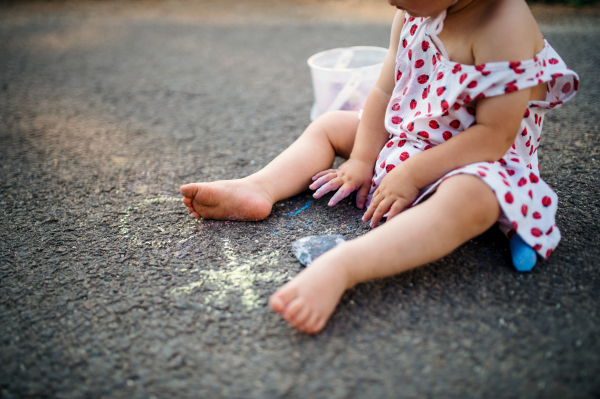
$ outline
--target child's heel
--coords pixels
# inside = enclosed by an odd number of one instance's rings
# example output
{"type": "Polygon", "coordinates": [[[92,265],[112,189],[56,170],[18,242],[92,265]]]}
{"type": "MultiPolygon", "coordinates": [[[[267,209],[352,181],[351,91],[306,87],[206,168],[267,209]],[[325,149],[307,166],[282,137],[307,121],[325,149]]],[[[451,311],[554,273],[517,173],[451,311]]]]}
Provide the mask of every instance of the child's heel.
{"type": "Polygon", "coordinates": [[[527,272],[532,270],[535,265],[537,261],[537,255],[535,251],[526,243],[523,240],[517,233],[510,239],[510,247],[512,260],[513,264],[518,271],[523,272],[527,272]]]}

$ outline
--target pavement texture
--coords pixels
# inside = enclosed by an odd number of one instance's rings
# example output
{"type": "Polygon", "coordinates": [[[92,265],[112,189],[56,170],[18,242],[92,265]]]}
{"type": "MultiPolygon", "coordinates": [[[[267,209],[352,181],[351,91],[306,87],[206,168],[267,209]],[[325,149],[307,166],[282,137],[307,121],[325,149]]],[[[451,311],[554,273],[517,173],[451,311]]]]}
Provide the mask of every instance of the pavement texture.
{"type": "Polygon", "coordinates": [[[313,94],[306,58],[323,49],[355,45],[388,46],[391,11],[375,1],[244,1],[229,5],[224,2],[0,2],[0,397],[117,398],[385,398],[600,398],[599,158],[600,94],[599,9],[535,7],[544,35],[582,79],[577,98],[547,116],[540,154],[543,176],[561,196],[557,222],[564,236],[556,252],[527,275],[511,268],[507,240],[494,228],[441,260],[400,276],[364,283],[346,293],[325,329],[314,337],[295,332],[266,306],[270,293],[301,270],[290,249],[294,240],[310,234],[340,234],[349,239],[369,231],[350,199],[330,209],[326,198],[314,201],[308,192],[277,204],[266,221],[252,223],[193,220],[181,203],[178,188],[181,183],[242,177],[259,169],[297,138],[308,123],[313,94]]]}

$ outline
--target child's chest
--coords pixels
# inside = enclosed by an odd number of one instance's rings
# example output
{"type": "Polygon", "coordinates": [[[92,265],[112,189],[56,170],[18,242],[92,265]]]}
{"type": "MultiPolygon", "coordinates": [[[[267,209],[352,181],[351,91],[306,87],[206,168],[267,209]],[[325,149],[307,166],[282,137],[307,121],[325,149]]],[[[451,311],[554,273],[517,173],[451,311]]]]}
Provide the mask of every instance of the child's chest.
{"type": "Polygon", "coordinates": [[[476,64],[472,49],[473,47],[472,37],[467,37],[469,36],[454,33],[452,34],[442,31],[438,36],[446,51],[449,60],[464,65],[474,65],[476,64]]]}

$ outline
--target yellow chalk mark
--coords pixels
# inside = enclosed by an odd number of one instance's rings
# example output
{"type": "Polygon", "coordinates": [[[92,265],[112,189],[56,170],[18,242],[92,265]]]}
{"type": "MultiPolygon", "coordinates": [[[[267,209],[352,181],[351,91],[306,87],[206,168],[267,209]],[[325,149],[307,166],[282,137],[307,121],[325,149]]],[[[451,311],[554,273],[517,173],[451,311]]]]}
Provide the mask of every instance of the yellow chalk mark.
{"type": "Polygon", "coordinates": [[[225,265],[230,270],[197,270],[202,280],[171,290],[171,294],[184,293],[189,294],[196,288],[206,285],[205,302],[208,304],[226,301],[228,297],[240,296],[243,305],[249,310],[259,307],[260,294],[254,288],[258,283],[265,282],[280,285],[289,280],[289,274],[285,272],[276,272],[272,271],[262,272],[256,270],[261,266],[271,266],[276,265],[279,255],[279,251],[273,251],[250,258],[246,256],[240,256],[233,251],[228,240],[224,240],[223,253],[228,261],[225,265]]]}
{"type": "MultiPolygon", "coordinates": [[[[288,272],[269,271],[261,272],[257,270],[269,266],[276,266],[279,256],[279,251],[272,251],[268,249],[261,253],[252,255],[247,253],[239,254],[232,249],[229,240],[224,239],[221,253],[225,260],[224,270],[177,269],[179,271],[197,273],[200,280],[189,284],[172,289],[169,294],[190,294],[194,289],[204,287],[205,302],[209,305],[228,301],[229,298],[235,298],[239,297],[243,305],[249,310],[254,309],[260,306],[260,295],[256,290],[256,285],[267,283],[277,286],[281,285],[291,278],[288,272]]],[[[180,198],[159,195],[158,197],[149,198],[132,207],[127,208],[124,215],[119,221],[119,232],[139,245],[143,243],[153,246],[158,247],[171,243],[170,239],[157,239],[144,242],[139,238],[131,234],[130,218],[134,213],[151,204],[173,202],[179,202],[180,198]]],[[[194,220],[179,225],[179,232],[194,226],[199,222],[194,220]]],[[[160,226],[154,226],[163,233],[167,231],[160,226]]],[[[185,238],[177,242],[181,244],[189,239],[185,238]]],[[[203,226],[200,222],[198,227],[203,226]]]]}
{"type": "Polygon", "coordinates": [[[112,156],[111,158],[112,162],[116,165],[121,165],[125,164],[128,160],[128,158],[127,157],[119,156],[112,156]]]}

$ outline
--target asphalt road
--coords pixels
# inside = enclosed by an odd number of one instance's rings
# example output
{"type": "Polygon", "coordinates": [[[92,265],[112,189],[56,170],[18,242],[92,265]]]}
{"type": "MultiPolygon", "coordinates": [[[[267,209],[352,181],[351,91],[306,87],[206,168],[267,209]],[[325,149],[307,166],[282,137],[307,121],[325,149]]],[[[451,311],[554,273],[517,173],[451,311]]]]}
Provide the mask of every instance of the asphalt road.
{"type": "Polygon", "coordinates": [[[298,137],[308,123],[313,94],[306,59],[320,50],[349,45],[388,46],[389,24],[369,14],[369,20],[341,13],[339,5],[296,2],[269,6],[257,1],[237,3],[230,13],[216,2],[86,2],[0,3],[0,398],[43,397],[76,398],[86,397],[295,398],[600,398],[599,160],[600,90],[600,14],[597,8],[582,11],[538,9],[543,33],[581,79],[580,92],[572,102],[547,115],[540,154],[542,175],[560,195],[558,223],[564,237],[556,252],[531,273],[519,274],[511,267],[506,239],[494,228],[438,262],[395,277],[365,283],[346,293],[323,333],[311,337],[294,331],[265,305],[270,294],[301,269],[291,252],[291,243],[304,235],[333,233],[352,238],[367,231],[350,199],[329,210],[326,198],[314,201],[308,193],[277,204],[268,220],[256,223],[194,221],[180,202],[178,190],[180,183],[242,177],[260,168],[298,137]],[[314,11],[314,7],[332,6],[330,16],[314,11]]]}

